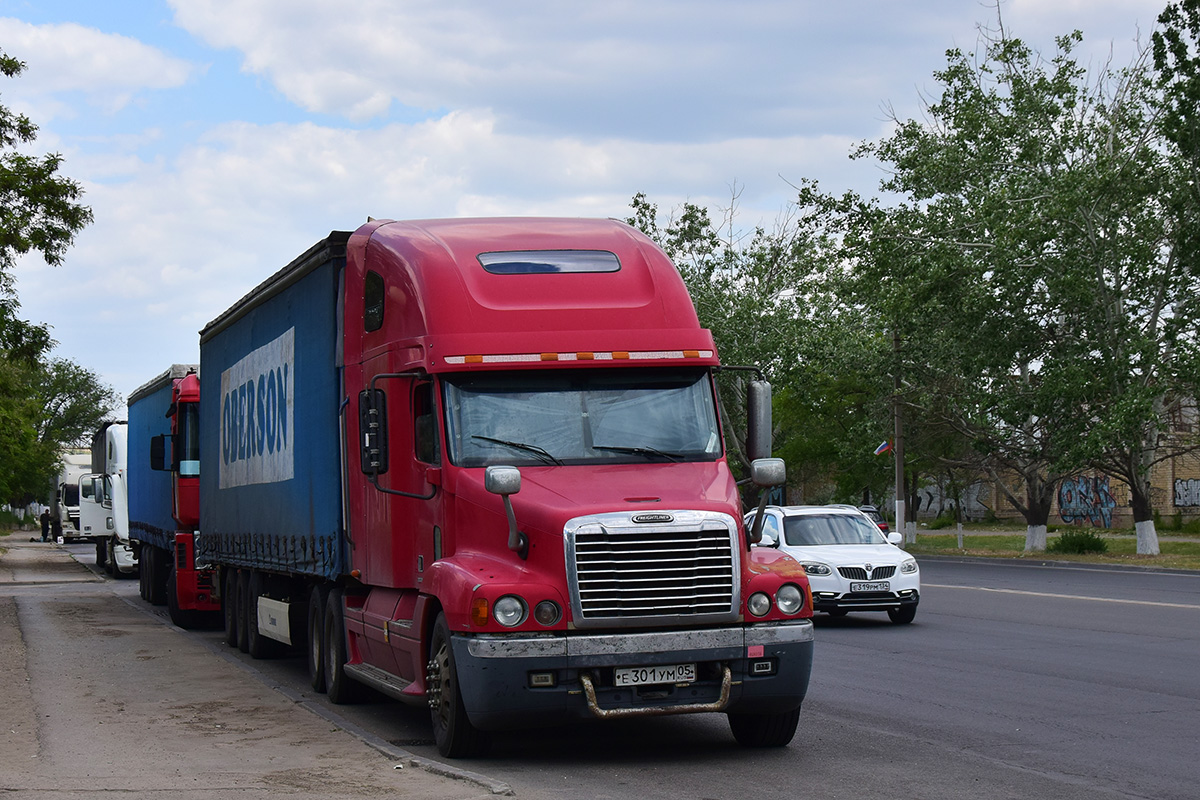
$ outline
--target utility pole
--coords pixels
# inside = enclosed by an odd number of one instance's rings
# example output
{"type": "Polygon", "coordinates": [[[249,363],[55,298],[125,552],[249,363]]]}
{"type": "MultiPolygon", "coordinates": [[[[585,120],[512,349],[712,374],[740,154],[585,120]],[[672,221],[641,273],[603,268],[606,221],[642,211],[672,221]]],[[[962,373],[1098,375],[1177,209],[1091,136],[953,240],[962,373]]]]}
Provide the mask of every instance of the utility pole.
{"type": "Polygon", "coordinates": [[[893,369],[894,391],[893,395],[894,437],[893,451],[895,462],[895,517],[897,529],[904,537],[904,541],[908,544],[908,536],[906,526],[906,506],[904,486],[904,451],[902,407],[900,397],[901,387],[900,364],[900,339],[898,330],[893,329],[893,338],[894,364],[893,369]]]}

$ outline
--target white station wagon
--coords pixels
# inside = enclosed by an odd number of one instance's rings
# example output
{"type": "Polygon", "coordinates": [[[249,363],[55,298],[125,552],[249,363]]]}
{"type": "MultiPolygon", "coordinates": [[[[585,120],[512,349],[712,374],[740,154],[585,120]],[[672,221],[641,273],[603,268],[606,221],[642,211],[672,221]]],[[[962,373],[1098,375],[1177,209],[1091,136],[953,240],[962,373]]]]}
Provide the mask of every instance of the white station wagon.
{"type": "MultiPolygon", "coordinates": [[[[916,560],[897,546],[903,537],[894,531],[885,538],[874,522],[853,506],[833,505],[829,506],[767,506],[764,512],[763,533],[759,546],[775,547],[789,554],[805,567],[812,591],[814,610],[840,617],[851,611],[886,611],[894,624],[906,624],[913,621],[919,601],[920,577],[916,560]]],[[[745,516],[746,527],[752,527],[756,511],[745,516]]]]}

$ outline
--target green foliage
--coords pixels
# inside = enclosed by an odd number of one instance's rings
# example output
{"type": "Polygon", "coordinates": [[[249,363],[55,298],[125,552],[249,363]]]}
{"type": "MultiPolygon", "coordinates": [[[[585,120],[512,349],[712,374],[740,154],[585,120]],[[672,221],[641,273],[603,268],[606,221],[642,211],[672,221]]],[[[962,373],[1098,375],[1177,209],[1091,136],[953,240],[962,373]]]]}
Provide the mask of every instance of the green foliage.
{"type": "Polygon", "coordinates": [[[1049,542],[1046,549],[1048,553],[1075,554],[1104,553],[1108,552],[1108,543],[1093,531],[1082,529],[1072,529],[1063,532],[1055,539],[1049,542]]]}
{"type": "MultiPolygon", "coordinates": [[[[37,128],[26,116],[13,113],[10,109],[0,105],[0,166],[0,293],[12,286],[10,272],[17,256],[33,251],[39,253],[51,266],[60,264],[75,235],[93,220],[91,209],[77,202],[83,195],[81,184],[58,174],[63,158],[57,153],[39,157],[15,151],[17,147],[35,141],[37,128]]],[[[26,65],[0,51],[0,71],[8,78],[18,77],[26,65]]]]}
{"type": "MultiPolygon", "coordinates": [[[[90,209],[78,203],[83,191],[78,183],[58,174],[62,159],[57,153],[40,157],[17,151],[35,141],[37,128],[28,118],[0,105],[0,501],[21,505],[44,497],[62,447],[80,443],[120,401],[111,388],[101,384],[94,373],[68,360],[49,357],[53,343],[48,327],[19,319],[15,314],[19,306],[11,288],[11,270],[19,256],[32,252],[39,253],[51,266],[60,264],[75,235],[93,219],[90,209]]],[[[25,65],[0,51],[0,73],[9,78],[18,77],[25,65]]]]}

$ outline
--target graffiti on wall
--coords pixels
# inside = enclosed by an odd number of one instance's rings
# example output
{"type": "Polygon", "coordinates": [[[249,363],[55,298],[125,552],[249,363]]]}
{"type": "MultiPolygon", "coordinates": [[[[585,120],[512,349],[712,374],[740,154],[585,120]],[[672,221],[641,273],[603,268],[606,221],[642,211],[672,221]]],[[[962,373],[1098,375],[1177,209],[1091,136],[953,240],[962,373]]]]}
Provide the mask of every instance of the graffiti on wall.
{"type": "Polygon", "coordinates": [[[1066,523],[1080,525],[1090,522],[1093,527],[1111,528],[1113,509],[1116,503],[1110,489],[1110,480],[1108,476],[1078,476],[1064,479],[1060,485],[1058,497],[1060,518],[1066,523]]]}
{"type": "Polygon", "coordinates": [[[1194,479],[1176,479],[1174,483],[1174,505],[1177,507],[1200,506],[1200,480],[1194,479]]]}

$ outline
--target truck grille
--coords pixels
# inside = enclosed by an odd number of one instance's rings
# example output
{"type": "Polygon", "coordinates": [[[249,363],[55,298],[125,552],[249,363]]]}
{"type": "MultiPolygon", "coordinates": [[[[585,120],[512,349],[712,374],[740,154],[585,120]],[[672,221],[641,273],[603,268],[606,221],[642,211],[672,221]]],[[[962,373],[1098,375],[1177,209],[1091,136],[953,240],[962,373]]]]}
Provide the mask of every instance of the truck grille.
{"type": "Polygon", "coordinates": [[[736,527],[731,518],[688,512],[671,512],[672,524],[635,524],[628,515],[610,515],[574,520],[567,526],[566,542],[576,627],[588,627],[600,624],[627,625],[684,618],[696,621],[726,621],[735,618],[740,606],[738,549],[736,545],[736,527]]]}

